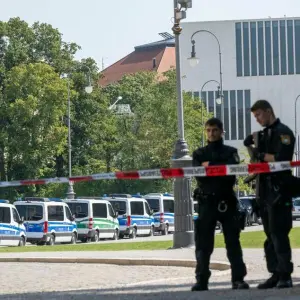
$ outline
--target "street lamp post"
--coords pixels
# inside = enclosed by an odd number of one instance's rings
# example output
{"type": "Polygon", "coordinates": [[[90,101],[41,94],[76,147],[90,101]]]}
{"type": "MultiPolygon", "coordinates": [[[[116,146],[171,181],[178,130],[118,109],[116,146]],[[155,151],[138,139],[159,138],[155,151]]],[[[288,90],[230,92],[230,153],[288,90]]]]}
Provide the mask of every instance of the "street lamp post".
{"type": "MultiPolygon", "coordinates": [[[[71,134],[71,110],[70,81],[69,76],[70,78],[70,74],[67,75],[68,96],[68,172],[69,178],[72,177],[72,153],[71,134]]],[[[89,71],[88,80],[88,84],[85,88],[86,93],[90,94],[93,90],[93,86],[91,84],[91,71],[89,67],[85,65],[84,67],[86,67],[89,71]]],[[[69,180],[69,182],[67,194],[67,198],[69,199],[73,199],[75,198],[75,194],[73,186],[73,182],[69,180]]]]}
{"type": "MultiPolygon", "coordinates": [[[[199,59],[196,56],[195,46],[195,42],[194,38],[196,34],[201,33],[207,33],[213,36],[217,42],[219,50],[219,65],[220,85],[220,91],[222,99],[223,97],[223,82],[222,63],[222,59],[221,46],[219,40],[215,34],[208,30],[199,30],[195,32],[194,32],[192,36],[191,37],[192,48],[191,57],[189,58],[190,64],[193,68],[195,66],[199,63],[199,59]]],[[[221,112],[221,119],[224,124],[224,101],[222,101],[221,112]]]]}
{"type": "MultiPolygon", "coordinates": [[[[183,99],[180,53],[180,39],[179,39],[182,29],[179,22],[186,17],[186,10],[192,7],[192,0],[174,0],[174,25],[172,29],[175,36],[176,64],[177,107],[178,119],[178,139],[175,145],[175,149],[172,162],[172,166],[175,168],[187,167],[191,166],[191,158],[188,154],[188,146],[185,140],[184,133],[183,99]]],[[[191,178],[176,178],[174,181],[175,215],[175,231],[173,237],[173,248],[191,247],[194,243],[193,218],[193,203],[191,195],[191,178]]]]}
{"type": "MultiPolygon", "coordinates": [[[[298,139],[297,134],[298,136],[297,129],[297,103],[300,98],[300,94],[296,97],[295,101],[295,105],[294,109],[295,117],[294,116],[295,122],[295,129],[294,127],[295,131],[296,147],[296,160],[298,160],[299,156],[299,151],[300,149],[298,149],[298,139]]],[[[297,167],[295,172],[296,174],[296,176],[298,176],[299,172],[297,167]]]]}
{"type": "MultiPolygon", "coordinates": [[[[218,104],[222,104],[222,95],[220,91],[220,83],[218,81],[214,80],[207,80],[202,86],[200,94],[200,98],[202,98],[202,93],[204,88],[208,83],[213,82],[214,82],[218,84],[218,98],[216,99],[216,103],[218,104]]],[[[204,105],[202,102],[201,111],[201,123],[204,128],[203,124],[204,115],[204,111],[203,107],[204,105]]],[[[202,134],[202,147],[204,147],[204,129],[203,127],[202,134]]]]}

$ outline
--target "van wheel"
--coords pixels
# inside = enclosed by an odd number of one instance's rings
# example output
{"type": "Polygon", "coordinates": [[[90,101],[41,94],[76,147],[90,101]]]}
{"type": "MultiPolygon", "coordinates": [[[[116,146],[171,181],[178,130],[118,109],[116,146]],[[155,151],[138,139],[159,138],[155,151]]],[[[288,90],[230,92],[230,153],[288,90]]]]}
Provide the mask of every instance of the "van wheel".
{"type": "Polygon", "coordinates": [[[99,242],[99,231],[97,231],[96,230],[95,235],[93,239],[93,242],[99,242]]]}
{"type": "Polygon", "coordinates": [[[162,235],[168,235],[169,229],[169,228],[168,224],[166,224],[163,231],[162,230],[162,235]]]}
{"type": "Polygon", "coordinates": [[[49,241],[48,240],[47,245],[52,246],[55,244],[55,239],[54,235],[51,235],[49,241]]]}
{"type": "Polygon", "coordinates": [[[21,247],[25,246],[25,238],[22,236],[19,242],[19,245],[17,246],[21,247]]]}
{"type": "Polygon", "coordinates": [[[72,233],[71,242],[71,244],[76,244],[77,240],[77,236],[76,233],[72,233]]]}
{"type": "Polygon", "coordinates": [[[137,229],[138,228],[134,227],[132,233],[132,235],[131,233],[129,237],[133,239],[135,239],[137,236],[137,229]]]}
{"type": "Polygon", "coordinates": [[[118,229],[115,229],[114,236],[113,235],[113,240],[118,240],[119,238],[119,233],[118,229]]]}

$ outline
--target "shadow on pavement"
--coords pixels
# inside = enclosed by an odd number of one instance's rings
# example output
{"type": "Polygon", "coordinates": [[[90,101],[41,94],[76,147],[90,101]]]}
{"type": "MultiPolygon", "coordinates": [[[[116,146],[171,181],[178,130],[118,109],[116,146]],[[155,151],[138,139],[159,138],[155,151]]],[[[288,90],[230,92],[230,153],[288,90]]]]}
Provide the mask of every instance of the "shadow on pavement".
{"type": "MultiPolygon", "coordinates": [[[[11,300],[46,300],[87,300],[96,299],[115,300],[119,299],[126,300],[133,300],[137,299],[150,300],[154,299],[159,300],[192,299],[219,300],[223,299],[262,300],[268,299],[269,300],[278,300],[282,299],[289,300],[300,300],[300,278],[294,278],[294,288],[281,290],[275,289],[262,291],[252,287],[250,290],[238,291],[234,291],[229,288],[230,282],[226,281],[210,284],[210,291],[202,292],[190,292],[190,284],[185,284],[171,285],[165,284],[141,286],[134,286],[118,288],[104,289],[93,289],[66,291],[37,293],[17,294],[10,294],[0,295],[0,299],[11,300]],[[227,289],[223,287],[227,285],[227,289]]],[[[262,280],[249,280],[248,282],[255,285],[262,280]]]]}

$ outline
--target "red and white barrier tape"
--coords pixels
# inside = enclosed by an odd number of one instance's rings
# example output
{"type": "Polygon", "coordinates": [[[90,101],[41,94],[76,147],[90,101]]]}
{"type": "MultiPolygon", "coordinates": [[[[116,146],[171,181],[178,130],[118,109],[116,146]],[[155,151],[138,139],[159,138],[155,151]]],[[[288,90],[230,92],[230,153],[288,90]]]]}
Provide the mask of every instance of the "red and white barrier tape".
{"type": "Polygon", "coordinates": [[[169,168],[171,169],[158,169],[134,171],[129,171],[109,173],[103,173],[84,176],[77,176],[69,178],[65,177],[56,178],[38,179],[14,181],[4,181],[0,182],[0,187],[20,186],[33,185],[38,185],[54,183],[68,183],[69,181],[76,182],[94,181],[103,180],[127,180],[131,179],[135,180],[142,179],[165,179],[191,177],[210,177],[217,176],[240,175],[245,175],[265,173],[278,172],[290,169],[296,167],[300,167],[300,161],[295,161],[291,162],[285,161],[286,162],[264,163],[256,163],[245,165],[226,165],[203,167],[169,168]]]}

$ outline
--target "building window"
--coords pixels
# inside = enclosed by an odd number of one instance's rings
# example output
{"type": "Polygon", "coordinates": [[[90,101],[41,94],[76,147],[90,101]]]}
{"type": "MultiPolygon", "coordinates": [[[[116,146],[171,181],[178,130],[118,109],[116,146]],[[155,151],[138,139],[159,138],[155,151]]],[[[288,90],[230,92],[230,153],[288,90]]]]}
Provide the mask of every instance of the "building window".
{"type": "Polygon", "coordinates": [[[214,113],[214,103],[215,105],[214,93],[213,91],[209,91],[208,94],[208,102],[209,100],[208,105],[209,113],[215,114],[214,113]]]}
{"type": "Polygon", "coordinates": [[[244,22],[243,25],[243,48],[244,66],[244,76],[250,76],[250,58],[249,49],[250,51],[249,42],[249,24],[248,22],[244,22]]]}
{"type": "Polygon", "coordinates": [[[260,76],[264,76],[265,74],[265,52],[264,47],[265,49],[264,42],[264,29],[263,22],[261,21],[259,22],[258,23],[258,50],[259,68],[259,74],[260,76]]]}
{"type": "Polygon", "coordinates": [[[237,93],[237,99],[238,117],[238,138],[239,140],[243,140],[244,138],[244,107],[243,102],[244,97],[243,96],[243,92],[242,90],[238,90],[237,93]]]}
{"type": "Polygon", "coordinates": [[[235,27],[236,35],[236,61],[237,75],[238,77],[243,76],[242,56],[242,36],[241,23],[236,23],[235,27]]]}
{"type": "Polygon", "coordinates": [[[244,91],[245,93],[244,97],[245,101],[245,123],[246,135],[247,137],[250,133],[251,135],[251,103],[250,90],[246,90],[244,91]]]}
{"type": "Polygon", "coordinates": [[[236,124],[237,120],[236,109],[236,92],[237,91],[234,90],[230,91],[230,111],[231,129],[231,140],[235,140],[237,139],[236,124]]]}
{"type": "Polygon", "coordinates": [[[279,75],[279,44],[278,33],[279,35],[278,21],[273,21],[272,24],[272,31],[273,49],[273,75],[279,75]]]}
{"type": "Polygon", "coordinates": [[[207,94],[204,90],[204,92],[202,92],[201,99],[201,101],[204,105],[204,107],[202,108],[206,109],[207,107],[207,94]]]}
{"type": "MultiPolygon", "coordinates": [[[[229,91],[223,91],[224,124],[225,138],[227,140],[244,140],[245,137],[251,133],[251,90],[231,90],[229,91]]],[[[214,91],[207,91],[202,93],[202,99],[208,98],[208,106],[205,105],[204,109],[208,108],[209,113],[213,114],[217,118],[221,119],[222,109],[222,105],[217,104],[216,100],[218,96],[218,92],[214,91]]]]}
{"type": "Polygon", "coordinates": [[[251,75],[253,76],[257,76],[257,48],[256,31],[256,22],[251,22],[250,25],[251,31],[250,29],[251,39],[251,75]]]}
{"type": "Polygon", "coordinates": [[[266,75],[272,75],[272,60],[271,41],[271,23],[270,21],[266,21],[265,24],[265,48],[266,66],[266,75]]]}
{"type": "Polygon", "coordinates": [[[230,137],[229,132],[230,134],[229,119],[229,111],[230,113],[229,106],[228,91],[224,91],[224,99],[223,97],[224,105],[224,121],[225,139],[228,140],[229,140],[230,137]]]}
{"type": "Polygon", "coordinates": [[[200,92],[193,92],[193,97],[195,100],[199,100],[200,96],[200,92]]]}
{"type": "Polygon", "coordinates": [[[294,46],[293,29],[293,22],[292,20],[288,20],[287,23],[287,27],[288,45],[288,74],[294,74],[294,46]]]}
{"type": "Polygon", "coordinates": [[[296,20],[294,21],[295,23],[295,49],[296,67],[296,74],[300,74],[300,20],[296,20]]]}
{"type": "Polygon", "coordinates": [[[286,46],[287,42],[286,37],[286,30],[285,21],[280,21],[280,51],[281,69],[281,75],[286,75],[287,73],[286,56],[286,46]]]}

